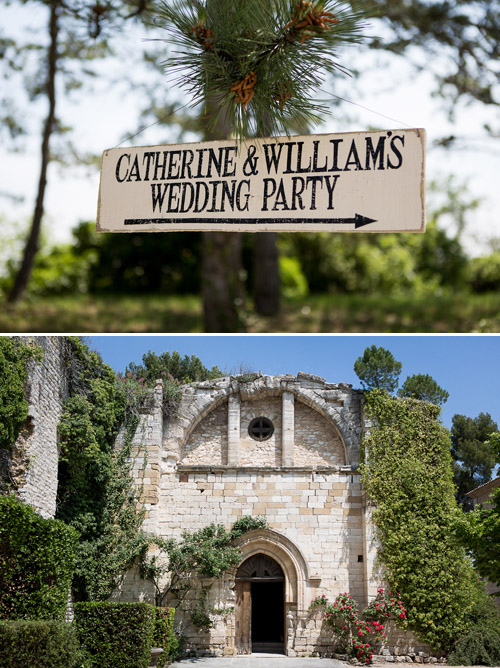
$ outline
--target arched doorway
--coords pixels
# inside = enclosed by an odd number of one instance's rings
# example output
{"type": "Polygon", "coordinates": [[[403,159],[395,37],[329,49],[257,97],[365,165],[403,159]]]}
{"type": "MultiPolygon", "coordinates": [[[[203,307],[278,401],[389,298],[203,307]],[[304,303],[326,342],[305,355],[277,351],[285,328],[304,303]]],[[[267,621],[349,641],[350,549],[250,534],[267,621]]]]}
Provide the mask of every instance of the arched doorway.
{"type": "Polygon", "coordinates": [[[262,652],[271,653],[285,653],[285,577],[281,566],[270,556],[263,554],[256,554],[242,563],[236,572],[236,646],[238,653],[245,654],[262,652]]]}

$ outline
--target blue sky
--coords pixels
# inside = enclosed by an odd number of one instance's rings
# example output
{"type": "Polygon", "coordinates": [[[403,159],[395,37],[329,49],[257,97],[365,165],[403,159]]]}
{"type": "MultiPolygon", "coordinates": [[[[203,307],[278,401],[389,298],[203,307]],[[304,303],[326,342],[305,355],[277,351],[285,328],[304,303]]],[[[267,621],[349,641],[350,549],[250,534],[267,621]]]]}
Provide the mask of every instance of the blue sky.
{"type": "Polygon", "coordinates": [[[419,373],[428,373],[451,395],[442,409],[443,423],[450,428],[453,415],[457,413],[475,418],[480,412],[490,413],[495,421],[500,423],[500,336],[379,336],[375,335],[359,336],[314,335],[310,336],[253,335],[225,336],[194,335],[190,336],[90,336],[90,344],[115,371],[124,371],[129,362],[141,362],[143,354],[150,350],[158,353],[177,350],[181,355],[197,355],[207,367],[217,366],[227,373],[238,373],[241,368],[276,375],[301,371],[321,376],[330,382],[346,382],[360,388],[360,383],[353,369],[354,362],[363,352],[365,348],[373,344],[389,349],[397,360],[403,363],[400,386],[408,376],[419,373]]]}

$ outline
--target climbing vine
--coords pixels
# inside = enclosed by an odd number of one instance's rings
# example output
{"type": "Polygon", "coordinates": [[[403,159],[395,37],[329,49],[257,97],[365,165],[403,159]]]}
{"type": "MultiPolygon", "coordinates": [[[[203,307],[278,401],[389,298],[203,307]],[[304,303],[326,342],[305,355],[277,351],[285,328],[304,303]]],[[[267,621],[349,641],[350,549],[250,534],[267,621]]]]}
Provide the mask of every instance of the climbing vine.
{"type": "Polygon", "coordinates": [[[380,544],[378,557],[385,569],[386,578],[392,590],[400,592],[406,604],[409,627],[422,639],[435,648],[449,649],[455,640],[467,630],[469,612],[474,603],[474,573],[463,549],[453,536],[454,517],[457,512],[453,486],[449,434],[438,420],[440,409],[434,405],[411,399],[394,399],[385,390],[373,390],[367,394],[367,415],[374,423],[364,441],[365,463],[361,466],[364,487],[374,506],[373,516],[380,544]]]}
{"type": "Polygon", "coordinates": [[[139,421],[140,402],[146,400],[147,392],[138,397],[117,381],[114,371],[79,338],[71,337],[66,362],[70,395],[65,403],[58,429],[60,447],[58,501],[57,516],[78,530],[80,538],[73,589],[75,598],[79,600],[106,600],[116,586],[126,568],[144,547],[145,539],[140,530],[144,514],[138,508],[138,495],[130,471],[130,458],[132,443],[139,421]],[[122,447],[115,450],[115,442],[121,426],[124,431],[122,447]]]}
{"type": "MultiPolygon", "coordinates": [[[[234,545],[234,541],[249,531],[268,527],[265,517],[241,516],[228,532],[223,525],[212,524],[193,532],[184,531],[179,541],[172,538],[165,540],[159,537],[151,539],[151,544],[156,546],[156,550],[152,555],[143,550],[139,564],[141,576],[153,583],[155,590],[155,602],[157,606],[169,605],[175,607],[181,606],[190,592],[199,587],[200,580],[204,579],[210,582],[202,587],[194,607],[191,611],[191,623],[199,628],[208,631],[214,625],[207,608],[207,596],[213,581],[220,579],[228,569],[239,564],[242,556],[241,551],[234,545]]],[[[223,610],[212,614],[225,614],[229,611],[223,610]]]]}
{"type": "Polygon", "coordinates": [[[33,344],[28,345],[22,342],[19,337],[0,337],[0,449],[8,450],[12,448],[28,415],[28,403],[26,399],[25,392],[28,375],[28,362],[32,359],[41,361],[43,355],[40,347],[33,344]]]}

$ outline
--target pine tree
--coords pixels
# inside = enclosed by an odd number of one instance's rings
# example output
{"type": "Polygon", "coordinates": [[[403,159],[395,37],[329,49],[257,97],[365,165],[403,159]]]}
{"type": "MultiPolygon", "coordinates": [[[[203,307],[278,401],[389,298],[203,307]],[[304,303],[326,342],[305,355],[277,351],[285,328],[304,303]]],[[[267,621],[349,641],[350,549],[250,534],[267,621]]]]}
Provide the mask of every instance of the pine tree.
{"type": "Polygon", "coordinates": [[[408,397],[423,400],[441,406],[448,400],[449,393],[438,385],[436,381],[428,374],[417,374],[408,377],[398,392],[398,395],[402,397],[408,397]]]}
{"type": "Polygon", "coordinates": [[[238,139],[255,136],[264,126],[272,136],[285,132],[290,124],[317,123],[328,109],[312,99],[323,83],[326,73],[348,72],[338,59],[336,51],[338,47],[362,41],[363,19],[366,13],[342,1],[328,0],[208,0],[189,3],[176,0],[156,6],[155,25],[165,28],[169,34],[166,40],[177,45],[176,54],[166,61],[166,71],[175,75],[175,81],[190,94],[194,105],[210,101],[210,120],[213,126],[222,110],[227,114],[233,132],[238,139]]]}
{"type": "MultiPolygon", "coordinates": [[[[205,139],[223,139],[234,133],[238,139],[255,136],[284,134],[291,125],[309,125],[320,121],[328,109],[313,100],[313,95],[321,86],[326,72],[346,71],[337,59],[335,49],[340,45],[361,41],[363,11],[353,11],[347,3],[328,0],[309,1],[305,0],[210,0],[189,3],[178,1],[158,6],[154,22],[169,32],[168,40],[178,45],[177,53],[166,62],[166,70],[175,74],[175,83],[186,89],[192,98],[193,105],[204,104],[206,125],[205,139]]],[[[202,289],[206,330],[212,332],[238,331],[243,328],[238,308],[244,303],[241,279],[241,237],[232,233],[209,232],[203,235],[202,289]]],[[[254,281],[254,296],[257,312],[272,316],[279,308],[279,283],[278,258],[274,235],[260,235],[256,242],[255,256],[258,267],[254,281]]]]}
{"type": "Polygon", "coordinates": [[[391,352],[384,348],[373,345],[365,349],[363,355],[357,359],[354,365],[354,370],[361,381],[363,389],[370,390],[375,388],[384,389],[391,393],[395,391],[397,387],[402,366],[401,362],[396,361],[391,352]]]}

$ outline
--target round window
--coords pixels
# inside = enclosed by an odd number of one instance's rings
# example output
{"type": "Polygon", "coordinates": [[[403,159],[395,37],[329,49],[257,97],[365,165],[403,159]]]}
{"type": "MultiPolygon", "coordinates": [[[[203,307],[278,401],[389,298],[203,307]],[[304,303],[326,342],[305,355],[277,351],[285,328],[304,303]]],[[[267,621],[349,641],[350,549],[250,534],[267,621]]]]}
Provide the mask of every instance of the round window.
{"type": "Polygon", "coordinates": [[[249,425],[248,430],[249,435],[255,440],[260,441],[264,441],[270,439],[274,432],[274,426],[272,422],[267,417],[260,416],[252,420],[249,425]]]}

